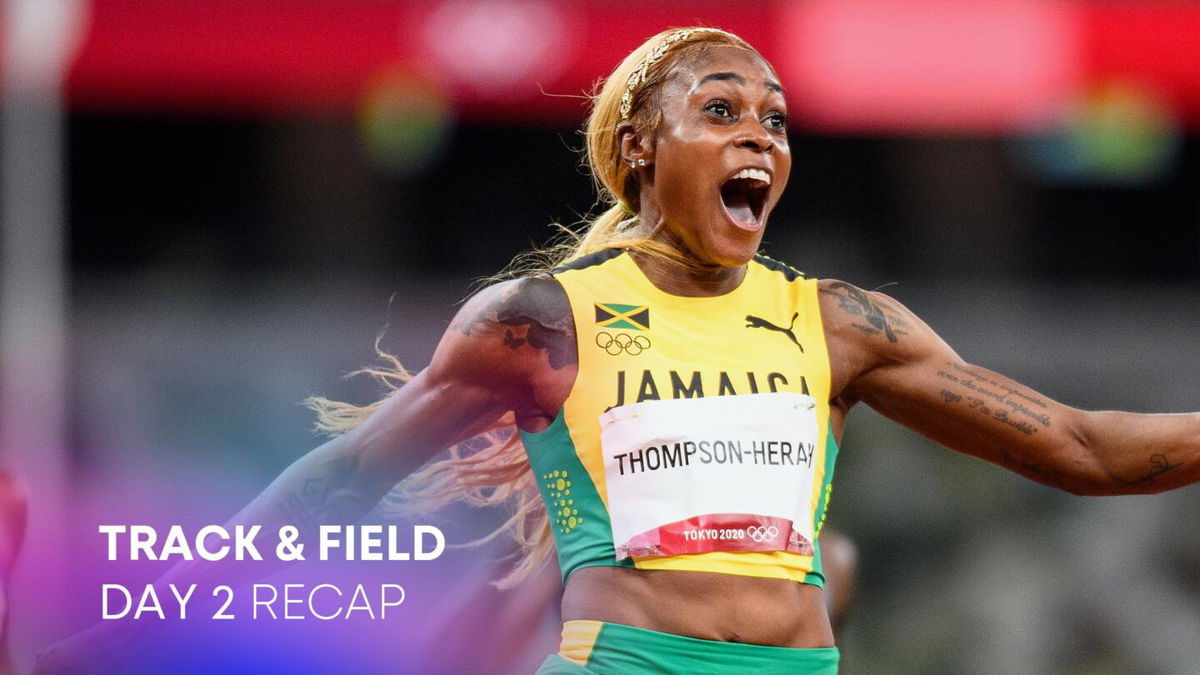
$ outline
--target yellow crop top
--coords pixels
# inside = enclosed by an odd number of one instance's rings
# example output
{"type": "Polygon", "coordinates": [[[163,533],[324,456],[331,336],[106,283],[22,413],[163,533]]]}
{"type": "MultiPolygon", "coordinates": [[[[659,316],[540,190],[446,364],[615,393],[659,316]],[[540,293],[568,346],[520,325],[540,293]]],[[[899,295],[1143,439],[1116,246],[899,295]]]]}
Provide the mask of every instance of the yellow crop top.
{"type": "Polygon", "coordinates": [[[715,572],[823,584],[817,540],[829,497],[837,448],[829,422],[830,368],[819,309],[816,281],[777,261],[756,255],[739,287],[718,297],[680,297],[657,290],[623,249],[609,249],[570,261],[552,272],[567,293],[577,333],[578,377],[556,420],[545,430],[521,435],[550,518],[564,580],[577,569],[594,565],[715,572]]]}

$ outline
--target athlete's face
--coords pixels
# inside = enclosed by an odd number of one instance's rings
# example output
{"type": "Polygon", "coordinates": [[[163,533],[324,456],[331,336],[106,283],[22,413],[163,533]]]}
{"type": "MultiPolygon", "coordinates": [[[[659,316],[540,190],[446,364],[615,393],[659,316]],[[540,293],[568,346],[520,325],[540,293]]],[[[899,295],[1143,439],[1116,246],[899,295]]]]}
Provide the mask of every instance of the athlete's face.
{"type": "Polygon", "coordinates": [[[734,47],[716,47],[691,68],[679,68],[661,90],[662,119],[654,140],[653,170],[647,178],[663,224],[700,262],[739,266],[750,260],[758,249],[769,214],[783,192],[792,163],[786,133],[786,104],[777,78],[767,63],[748,51],[734,47]]]}

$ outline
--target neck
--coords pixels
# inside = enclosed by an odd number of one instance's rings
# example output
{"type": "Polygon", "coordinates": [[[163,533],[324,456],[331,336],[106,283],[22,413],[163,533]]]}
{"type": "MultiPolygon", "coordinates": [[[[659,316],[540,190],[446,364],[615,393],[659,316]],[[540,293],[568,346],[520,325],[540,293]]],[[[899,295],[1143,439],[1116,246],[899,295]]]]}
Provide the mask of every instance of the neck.
{"type": "Polygon", "coordinates": [[[682,259],[672,259],[636,251],[629,252],[636,264],[655,287],[668,294],[689,297],[709,297],[723,295],[738,287],[746,273],[746,265],[728,266],[700,260],[677,235],[671,232],[652,209],[643,209],[637,226],[641,234],[647,239],[668,246],[681,254],[682,259]]]}

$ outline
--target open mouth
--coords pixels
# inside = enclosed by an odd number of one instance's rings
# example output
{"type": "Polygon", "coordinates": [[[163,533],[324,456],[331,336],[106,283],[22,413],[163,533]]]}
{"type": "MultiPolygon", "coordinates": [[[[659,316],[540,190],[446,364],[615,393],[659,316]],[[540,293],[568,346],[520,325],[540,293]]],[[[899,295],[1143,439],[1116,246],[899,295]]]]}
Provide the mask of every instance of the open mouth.
{"type": "Polygon", "coordinates": [[[734,224],[746,229],[758,229],[761,225],[761,220],[771,181],[771,174],[760,169],[744,169],[735,174],[720,187],[721,200],[727,213],[734,224]]]}

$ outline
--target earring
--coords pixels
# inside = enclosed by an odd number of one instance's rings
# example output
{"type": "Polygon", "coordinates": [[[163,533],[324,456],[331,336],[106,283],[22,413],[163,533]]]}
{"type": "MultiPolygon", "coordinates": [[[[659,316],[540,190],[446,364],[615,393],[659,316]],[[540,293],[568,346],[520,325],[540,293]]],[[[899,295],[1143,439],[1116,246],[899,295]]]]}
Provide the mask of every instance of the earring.
{"type": "Polygon", "coordinates": [[[632,161],[629,162],[629,167],[632,169],[634,169],[636,165],[634,165],[636,164],[632,161]]]}
{"type": "Polygon", "coordinates": [[[646,163],[645,159],[639,158],[637,161],[638,166],[642,167],[646,167],[646,163]]]}

